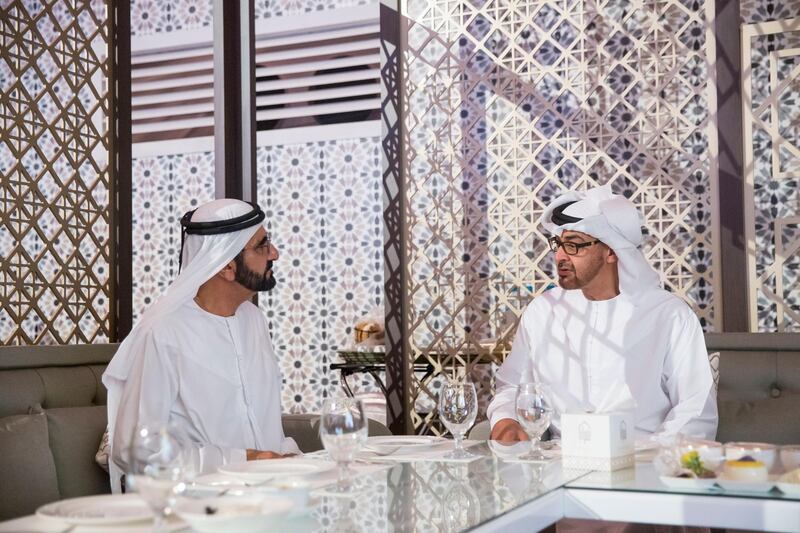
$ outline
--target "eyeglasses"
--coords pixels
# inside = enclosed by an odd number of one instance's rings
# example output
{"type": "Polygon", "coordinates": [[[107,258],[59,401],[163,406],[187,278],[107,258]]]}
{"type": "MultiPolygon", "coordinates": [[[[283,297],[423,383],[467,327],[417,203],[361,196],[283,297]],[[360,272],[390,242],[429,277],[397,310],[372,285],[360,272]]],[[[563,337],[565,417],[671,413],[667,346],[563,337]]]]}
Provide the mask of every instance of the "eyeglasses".
{"type": "Polygon", "coordinates": [[[560,246],[568,256],[576,255],[581,248],[584,248],[601,242],[600,240],[596,240],[588,242],[580,243],[568,242],[562,241],[558,236],[554,236],[547,239],[550,251],[556,252],[560,246]]]}
{"type": "Polygon", "coordinates": [[[256,246],[250,247],[243,247],[242,252],[250,250],[254,251],[259,254],[264,255],[268,254],[272,245],[271,235],[267,234],[264,241],[256,246]]]}

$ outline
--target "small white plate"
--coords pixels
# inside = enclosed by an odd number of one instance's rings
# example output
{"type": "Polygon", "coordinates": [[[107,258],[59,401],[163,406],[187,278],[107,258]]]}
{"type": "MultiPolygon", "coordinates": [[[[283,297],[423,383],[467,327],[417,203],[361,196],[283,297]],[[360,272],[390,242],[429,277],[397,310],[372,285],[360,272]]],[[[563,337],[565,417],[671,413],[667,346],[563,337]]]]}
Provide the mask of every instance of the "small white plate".
{"type": "Polygon", "coordinates": [[[330,461],[301,459],[269,459],[224,465],[218,468],[220,473],[248,481],[262,481],[279,477],[299,477],[313,475],[333,469],[337,465],[330,461]]]}
{"type": "Polygon", "coordinates": [[[294,504],[290,499],[277,497],[253,496],[225,496],[217,498],[195,499],[180,499],[176,507],[176,514],[191,526],[193,530],[200,532],[211,532],[224,531],[228,533],[247,533],[264,531],[288,514],[294,504]]]}
{"type": "Polygon", "coordinates": [[[670,488],[686,490],[705,490],[714,489],[717,482],[717,478],[705,479],[691,478],[668,476],[660,476],[659,479],[665,485],[670,488]]]}
{"type": "Polygon", "coordinates": [[[717,483],[723,490],[741,492],[764,493],[770,492],[776,486],[776,476],[769,476],[768,481],[764,482],[741,481],[735,480],[729,480],[722,475],[717,478],[717,483]]]}
{"type": "Polygon", "coordinates": [[[795,497],[800,497],[800,484],[794,483],[781,482],[777,482],[776,485],[782,492],[788,496],[795,497]]]}
{"type": "Polygon", "coordinates": [[[36,510],[36,515],[43,517],[61,520],[72,525],[102,526],[144,521],[153,519],[153,513],[147,503],[136,494],[120,494],[116,495],[100,495],[75,498],[53,502],[40,507],[36,510]]]}
{"type": "Polygon", "coordinates": [[[411,453],[415,452],[445,443],[449,439],[433,436],[418,436],[414,435],[406,436],[377,436],[368,438],[365,446],[365,450],[375,452],[379,454],[389,454],[397,452],[404,453],[411,453]]]}

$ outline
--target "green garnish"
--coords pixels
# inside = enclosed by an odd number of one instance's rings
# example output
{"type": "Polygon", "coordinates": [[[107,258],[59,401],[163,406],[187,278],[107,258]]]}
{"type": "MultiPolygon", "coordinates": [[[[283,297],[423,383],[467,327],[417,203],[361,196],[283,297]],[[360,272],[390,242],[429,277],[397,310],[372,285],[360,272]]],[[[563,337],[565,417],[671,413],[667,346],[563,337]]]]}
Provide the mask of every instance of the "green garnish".
{"type": "Polygon", "coordinates": [[[689,470],[698,478],[703,478],[714,477],[713,472],[705,468],[701,459],[697,451],[689,451],[691,452],[684,453],[681,458],[681,466],[689,470]]]}

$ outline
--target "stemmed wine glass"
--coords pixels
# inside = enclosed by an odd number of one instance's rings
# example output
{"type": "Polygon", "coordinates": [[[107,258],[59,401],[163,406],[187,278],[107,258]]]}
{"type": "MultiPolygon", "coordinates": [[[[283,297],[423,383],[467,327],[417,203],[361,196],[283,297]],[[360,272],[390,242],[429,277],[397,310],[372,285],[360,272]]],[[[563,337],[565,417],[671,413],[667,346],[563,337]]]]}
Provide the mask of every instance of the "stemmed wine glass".
{"type": "Polygon", "coordinates": [[[136,492],[146,501],[153,511],[155,516],[153,529],[158,532],[165,531],[165,519],[173,510],[177,496],[181,494],[185,488],[183,476],[185,458],[180,440],[171,433],[169,425],[151,425],[143,424],[136,427],[132,436],[129,447],[126,452],[128,467],[126,474],[126,484],[128,490],[136,492]]]}
{"type": "Polygon", "coordinates": [[[474,384],[468,381],[448,380],[443,386],[438,398],[438,408],[441,421],[454,437],[454,450],[446,457],[457,459],[473,457],[473,455],[463,449],[462,441],[466,433],[474,423],[477,415],[478,405],[476,392],[474,384]]]}
{"type": "Polygon", "coordinates": [[[327,400],[323,406],[320,424],[320,435],[324,446],[331,458],[336,461],[339,467],[338,472],[338,482],[334,492],[345,494],[353,493],[353,489],[351,484],[350,465],[358,451],[363,447],[367,438],[367,422],[362,401],[354,398],[337,398],[327,400]]]}
{"type": "Polygon", "coordinates": [[[547,458],[542,454],[539,444],[542,436],[549,427],[552,419],[552,409],[547,405],[543,386],[538,383],[522,383],[518,388],[515,401],[517,418],[523,429],[531,441],[531,449],[528,455],[521,457],[523,459],[543,461],[547,458]]]}

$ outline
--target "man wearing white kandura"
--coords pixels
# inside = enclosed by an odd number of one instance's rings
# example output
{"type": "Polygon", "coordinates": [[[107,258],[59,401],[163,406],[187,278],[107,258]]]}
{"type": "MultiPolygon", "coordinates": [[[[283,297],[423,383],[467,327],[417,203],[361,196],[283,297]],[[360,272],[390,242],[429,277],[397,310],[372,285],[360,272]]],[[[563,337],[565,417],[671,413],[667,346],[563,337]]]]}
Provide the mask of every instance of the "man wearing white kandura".
{"type": "Polygon", "coordinates": [[[281,420],[280,390],[281,378],[264,316],[250,300],[256,292],[270,290],[276,285],[271,269],[279,254],[262,224],[266,214],[256,205],[233,199],[220,199],[203,205],[182,218],[181,272],[162,298],[148,310],[121,345],[102,377],[108,391],[109,442],[111,446],[109,466],[112,490],[117,493],[121,488],[120,480],[127,467],[122,451],[127,447],[134,430],[140,424],[172,424],[190,440],[189,454],[197,472],[213,472],[221,464],[279,457],[300,452],[295,442],[284,436],[281,420]]]}
{"type": "Polygon", "coordinates": [[[528,439],[515,417],[515,398],[518,383],[541,382],[547,387],[554,412],[551,433],[559,435],[559,413],[574,411],[610,412],[634,405],[637,439],[660,435],[682,434],[713,439],[718,425],[714,384],[700,323],[686,303],[660,287],[659,277],[639,249],[643,237],[639,212],[631,202],[604,186],[582,192],[570,192],[555,199],[542,215],[541,224],[552,235],[548,241],[555,254],[559,287],[546,291],[532,301],[524,312],[510,353],[498,372],[496,394],[487,410],[492,428],[491,439],[509,441],[528,439]]]}

